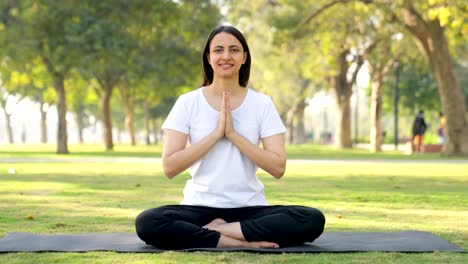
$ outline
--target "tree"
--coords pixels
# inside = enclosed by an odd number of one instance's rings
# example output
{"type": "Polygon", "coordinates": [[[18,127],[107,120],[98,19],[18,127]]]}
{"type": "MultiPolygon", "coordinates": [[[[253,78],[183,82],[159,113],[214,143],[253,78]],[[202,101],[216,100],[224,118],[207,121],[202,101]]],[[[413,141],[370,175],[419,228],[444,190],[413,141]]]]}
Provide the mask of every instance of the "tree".
{"type": "Polygon", "coordinates": [[[330,72],[326,75],[336,100],[337,108],[337,123],[335,135],[335,146],[339,148],[352,148],[351,133],[351,116],[350,101],[356,81],[357,75],[364,62],[363,55],[369,52],[375,46],[374,42],[363,37],[360,28],[362,21],[368,21],[369,14],[362,8],[362,4],[358,2],[354,4],[343,6],[335,5],[335,2],[349,2],[347,1],[335,1],[320,8],[311,15],[304,15],[297,28],[296,34],[305,37],[321,37],[320,48],[323,51],[322,56],[326,58],[328,62],[327,70],[330,72]],[[326,17],[334,17],[334,19],[326,19],[326,17]]]}
{"type": "Polygon", "coordinates": [[[88,1],[77,15],[78,23],[78,30],[82,36],[81,40],[80,50],[83,55],[80,60],[80,70],[87,79],[94,79],[98,85],[95,90],[101,100],[102,120],[104,124],[103,139],[106,150],[113,150],[112,123],[110,105],[111,97],[114,89],[121,80],[129,65],[128,59],[136,45],[136,40],[130,38],[129,34],[125,31],[127,23],[133,20],[129,10],[130,6],[135,7],[134,3],[130,5],[125,1],[88,1]]]}
{"type": "Polygon", "coordinates": [[[463,20],[468,18],[466,7],[462,1],[449,1],[433,0],[423,4],[416,5],[415,3],[407,1],[398,5],[399,9],[395,14],[395,20],[403,23],[406,28],[414,37],[418,47],[428,62],[438,86],[443,111],[446,117],[446,139],[444,143],[444,154],[449,155],[468,155],[468,124],[466,113],[465,97],[455,74],[452,63],[453,59],[450,53],[450,45],[447,38],[447,29],[453,27],[462,34],[466,38],[468,32],[464,32],[461,25],[463,20]]]}
{"type": "Polygon", "coordinates": [[[171,18],[164,21],[164,25],[157,29],[157,34],[149,35],[149,39],[144,39],[151,45],[146,45],[144,49],[140,49],[139,57],[150,57],[154,59],[150,62],[148,61],[144,64],[139,63],[141,72],[144,72],[144,81],[137,86],[145,88],[139,92],[136,99],[142,103],[144,116],[145,138],[146,144],[150,144],[150,121],[151,115],[150,110],[160,102],[165,97],[175,96],[181,93],[192,90],[199,81],[200,71],[200,58],[205,40],[212,29],[219,24],[221,18],[219,7],[209,0],[202,0],[190,1],[179,1],[176,11],[169,14],[171,18]]]}
{"type": "Polygon", "coordinates": [[[359,29],[362,38],[372,43],[369,49],[366,50],[364,57],[370,76],[370,128],[370,152],[380,152],[382,148],[384,134],[381,123],[382,117],[382,96],[385,77],[388,75],[394,64],[396,55],[394,50],[401,48],[399,44],[401,35],[396,34],[395,28],[388,21],[388,16],[380,10],[364,5],[360,6],[367,14],[368,19],[360,22],[359,29]]]}
{"type": "Polygon", "coordinates": [[[39,104],[40,122],[40,142],[43,144],[47,143],[48,139],[47,132],[47,113],[51,105],[55,103],[55,96],[53,87],[51,86],[51,82],[49,77],[47,71],[41,62],[39,57],[35,59],[26,65],[24,71],[30,77],[31,81],[28,86],[26,91],[24,93],[25,96],[29,96],[31,99],[39,104]]]}
{"type": "Polygon", "coordinates": [[[257,90],[264,92],[272,97],[279,112],[284,122],[288,128],[287,139],[290,144],[301,144],[306,141],[304,123],[304,111],[307,105],[306,98],[311,95],[315,87],[312,79],[316,72],[312,71],[309,61],[305,57],[304,52],[309,52],[303,47],[315,45],[312,41],[305,39],[299,39],[292,42],[286,41],[286,34],[279,34],[279,30],[286,31],[294,19],[289,16],[290,11],[274,1],[229,1],[228,19],[237,27],[241,29],[248,40],[253,63],[252,64],[249,86],[257,90]]]}
{"type": "Polygon", "coordinates": [[[11,120],[11,115],[14,113],[8,109],[8,104],[10,101],[10,106],[12,101],[14,105],[16,105],[25,97],[20,97],[18,98],[13,95],[9,94],[6,90],[1,89],[0,92],[2,93],[0,96],[0,106],[1,106],[4,113],[5,119],[5,128],[7,136],[8,143],[12,144],[14,143],[14,139],[12,131],[11,120]]]}
{"type": "Polygon", "coordinates": [[[16,105],[25,98],[25,91],[30,85],[31,81],[30,77],[26,74],[22,72],[17,71],[17,68],[7,62],[9,60],[5,60],[0,67],[0,104],[3,110],[5,118],[5,126],[8,142],[13,145],[14,139],[11,122],[11,117],[14,113],[11,109],[11,105],[16,105]]]}
{"type": "Polygon", "coordinates": [[[66,86],[71,88],[69,91],[67,98],[67,103],[70,107],[69,106],[70,111],[74,113],[77,127],[78,131],[78,142],[82,145],[84,142],[83,130],[89,125],[89,117],[92,113],[96,114],[98,111],[97,106],[99,103],[99,99],[92,89],[92,85],[90,81],[83,78],[76,69],[70,73],[69,77],[65,83],[66,86]]]}
{"type": "Polygon", "coordinates": [[[14,60],[25,64],[39,57],[46,69],[52,81],[56,96],[58,118],[57,139],[57,153],[62,154],[68,154],[67,130],[66,115],[67,111],[65,81],[76,60],[77,36],[75,29],[76,21],[74,14],[76,7],[73,0],[58,1],[48,0],[38,0],[36,1],[25,0],[21,1],[14,1],[17,5],[14,10],[17,18],[12,26],[8,27],[12,37],[9,42],[21,39],[22,45],[17,45],[11,48],[9,55],[14,60]]]}
{"type": "Polygon", "coordinates": [[[447,119],[447,138],[444,144],[444,154],[449,155],[468,155],[468,123],[466,117],[466,108],[464,95],[453,69],[448,35],[453,39],[466,38],[466,29],[463,25],[463,21],[467,16],[466,6],[460,1],[452,1],[432,0],[428,2],[418,2],[401,0],[397,1],[383,0],[379,1],[367,0],[334,0],[322,5],[320,9],[314,11],[305,18],[302,24],[307,24],[333,6],[355,2],[363,2],[367,4],[374,4],[385,12],[392,15],[394,22],[405,27],[415,39],[418,47],[426,59],[437,82],[443,110],[447,119]]]}

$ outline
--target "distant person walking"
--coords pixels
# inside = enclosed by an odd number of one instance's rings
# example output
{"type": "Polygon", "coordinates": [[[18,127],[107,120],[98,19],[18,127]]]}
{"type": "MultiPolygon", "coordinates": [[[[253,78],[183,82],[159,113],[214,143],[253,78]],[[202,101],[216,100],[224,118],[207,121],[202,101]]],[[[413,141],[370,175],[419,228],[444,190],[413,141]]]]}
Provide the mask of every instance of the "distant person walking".
{"type": "Polygon", "coordinates": [[[438,136],[439,140],[438,142],[439,144],[443,144],[445,140],[445,128],[446,120],[445,116],[441,111],[439,114],[440,125],[438,129],[438,136]]]}
{"type": "Polygon", "coordinates": [[[413,153],[416,152],[421,152],[421,148],[423,144],[423,137],[425,132],[427,128],[427,124],[426,123],[423,115],[423,111],[419,111],[413,122],[412,131],[412,136],[413,134],[412,141],[412,149],[413,153]]]}

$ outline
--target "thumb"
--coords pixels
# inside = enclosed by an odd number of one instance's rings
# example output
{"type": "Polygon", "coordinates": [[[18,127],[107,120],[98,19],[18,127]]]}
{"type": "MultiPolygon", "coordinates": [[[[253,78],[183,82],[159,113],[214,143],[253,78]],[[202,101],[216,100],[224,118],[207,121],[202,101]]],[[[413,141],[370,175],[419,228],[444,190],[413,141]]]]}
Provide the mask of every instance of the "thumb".
{"type": "Polygon", "coordinates": [[[223,94],[223,98],[225,109],[226,111],[230,111],[230,99],[229,101],[230,97],[229,98],[230,94],[228,91],[224,91],[223,94]]]}

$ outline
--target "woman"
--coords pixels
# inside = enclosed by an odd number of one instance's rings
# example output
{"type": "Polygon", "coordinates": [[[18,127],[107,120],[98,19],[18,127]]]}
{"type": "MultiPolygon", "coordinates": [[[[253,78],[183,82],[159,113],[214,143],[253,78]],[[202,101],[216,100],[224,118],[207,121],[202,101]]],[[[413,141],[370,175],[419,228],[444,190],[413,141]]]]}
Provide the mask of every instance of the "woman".
{"type": "Polygon", "coordinates": [[[249,79],[251,60],[247,43],[241,32],[231,26],[219,26],[212,31],[208,39],[202,55],[203,77],[202,87],[179,97],[162,126],[165,132],[162,159],[164,172],[170,179],[188,169],[192,177],[186,184],[183,192],[184,198],[180,205],[169,205],[144,211],[136,218],[136,228],[138,236],[148,244],[161,248],[172,249],[214,247],[233,247],[276,248],[295,245],[313,241],[323,232],[325,221],[323,214],[317,209],[300,206],[269,206],[265,198],[263,185],[256,175],[257,166],[278,179],[284,175],[287,160],[283,136],[286,130],[270,97],[246,88],[249,79]],[[258,147],[261,138],[263,148],[258,147]]]}

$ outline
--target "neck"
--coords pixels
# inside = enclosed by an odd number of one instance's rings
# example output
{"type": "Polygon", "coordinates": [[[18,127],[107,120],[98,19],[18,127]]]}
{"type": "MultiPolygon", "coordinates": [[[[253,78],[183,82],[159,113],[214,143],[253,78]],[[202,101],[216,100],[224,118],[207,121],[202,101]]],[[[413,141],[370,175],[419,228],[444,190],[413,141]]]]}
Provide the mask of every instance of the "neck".
{"type": "Polygon", "coordinates": [[[239,84],[238,80],[236,78],[235,80],[231,79],[213,79],[213,81],[209,86],[215,94],[222,94],[223,91],[228,91],[232,94],[234,94],[240,91],[241,91],[242,87],[239,84]]]}

